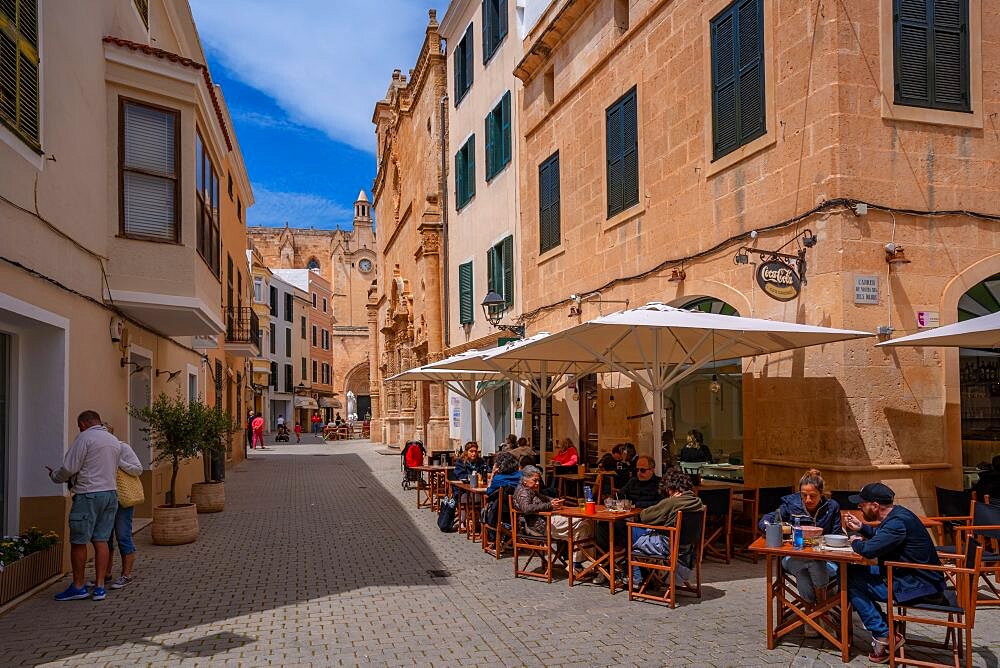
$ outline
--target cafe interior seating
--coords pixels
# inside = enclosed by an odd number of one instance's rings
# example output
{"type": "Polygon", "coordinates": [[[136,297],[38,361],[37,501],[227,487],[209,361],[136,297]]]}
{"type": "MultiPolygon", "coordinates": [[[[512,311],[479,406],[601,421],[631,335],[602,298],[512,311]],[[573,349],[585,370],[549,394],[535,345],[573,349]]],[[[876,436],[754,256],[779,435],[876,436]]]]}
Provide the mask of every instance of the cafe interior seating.
{"type": "Polygon", "coordinates": [[[917,601],[903,605],[889,606],[888,623],[890,629],[897,628],[905,635],[908,623],[946,628],[944,641],[939,643],[907,635],[905,644],[896,644],[894,632],[889,634],[889,650],[892,665],[945,666],[972,666],[973,653],[972,632],[974,628],[977,603],[976,591],[982,568],[982,547],[975,539],[968,539],[961,566],[951,564],[939,566],[897,562],[886,562],[887,574],[888,600],[893,600],[893,570],[899,568],[910,570],[931,570],[945,573],[953,586],[945,590],[943,600],[933,602],[917,601]],[[907,647],[919,645],[952,651],[952,664],[935,663],[906,656],[907,647]]]}
{"type": "Polygon", "coordinates": [[[627,555],[628,574],[635,566],[645,571],[643,582],[638,588],[629,587],[629,600],[649,600],[668,604],[673,609],[676,605],[676,597],[678,590],[692,593],[701,599],[701,563],[703,558],[706,521],[706,510],[677,512],[676,526],[661,526],[628,521],[628,535],[631,539],[633,528],[648,529],[660,532],[668,538],[671,548],[669,557],[661,557],[639,554],[633,550],[632,540],[628,540],[627,555]],[[685,582],[678,584],[675,576],[678,561],[694,571],[694,583],[685,582]],[[653,587],[663,587],[664,591],[659,595],[652,593],[653,587]]]}

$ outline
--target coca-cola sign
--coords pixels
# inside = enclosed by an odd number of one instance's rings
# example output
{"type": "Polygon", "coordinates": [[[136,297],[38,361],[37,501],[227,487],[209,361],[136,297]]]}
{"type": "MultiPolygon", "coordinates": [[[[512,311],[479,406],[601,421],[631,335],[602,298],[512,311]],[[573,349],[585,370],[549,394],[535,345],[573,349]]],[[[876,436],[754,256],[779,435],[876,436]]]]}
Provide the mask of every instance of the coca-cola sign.
{"type": "Polygon", "coordinates": [[[796,299],[799,295],[801,288],[801,281],[797,272],[790,266],[784,262],[777,259],[773,259],[762,263],[757,267],[756,280],[761,289],[773,299],[784,302],[796,299]]]}

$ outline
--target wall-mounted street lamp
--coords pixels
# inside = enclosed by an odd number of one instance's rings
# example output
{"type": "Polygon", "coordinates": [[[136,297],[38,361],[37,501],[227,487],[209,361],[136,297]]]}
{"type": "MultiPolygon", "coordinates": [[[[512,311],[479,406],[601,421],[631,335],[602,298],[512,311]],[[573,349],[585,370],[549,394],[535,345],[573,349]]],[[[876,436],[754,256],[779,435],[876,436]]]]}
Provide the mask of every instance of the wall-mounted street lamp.
{"type": "Polygon", "coordinates": [[[495,328],[510,332],[520,338],[524,338],[526,329],[524,325],[513,325],[501,323],[502,318],[508,309],[506,300],[495,291],[489,290],[481,304],[486,318],[490,325],[495,328]]]}

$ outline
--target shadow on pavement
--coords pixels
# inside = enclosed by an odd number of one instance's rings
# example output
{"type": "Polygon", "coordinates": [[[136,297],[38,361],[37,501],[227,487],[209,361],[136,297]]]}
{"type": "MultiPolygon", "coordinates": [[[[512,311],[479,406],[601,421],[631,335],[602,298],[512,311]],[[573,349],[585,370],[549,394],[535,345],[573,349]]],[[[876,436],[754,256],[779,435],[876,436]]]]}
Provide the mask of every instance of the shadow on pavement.
{"type": "Polygon", "coordinates": [[[342,454],[321,457],[275,454],[243,464],[227,478],[227,506],[223,513],[199,516],[201,531],[197,542],[184,546],[162,547],[151,544],[148,530],[136,535],[138,554],[135,583],[120,591],[109,591],[108,600],[56,603],[51,596],[65,586],[65,580],[0,618],[0,656],[20,664],[53,661],[128,643],[156,646],[182,657],[207,657],[254,642],[256,638],[206,628],[203,637],[190,638],[195,627],[352,591],[377,588],[380,594],[413,587],[441,585],[430,571],[446,571],[396,498],[389,493],[357,454],[342,454]],[[191,630],[176,639],[158,637],[187,629],[191,630]]]}

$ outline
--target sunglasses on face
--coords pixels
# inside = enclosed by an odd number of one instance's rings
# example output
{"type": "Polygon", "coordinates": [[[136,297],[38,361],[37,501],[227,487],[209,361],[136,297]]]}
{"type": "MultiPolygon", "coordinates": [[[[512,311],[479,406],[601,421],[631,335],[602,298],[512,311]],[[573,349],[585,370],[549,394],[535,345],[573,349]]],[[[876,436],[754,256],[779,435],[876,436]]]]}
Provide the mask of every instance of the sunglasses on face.
{"type": "Polygon", "coordinates": [[[639,472],[646,472],[654,470],[652,469],[654,468],[638,467],[637,470],[639,472]]]}

